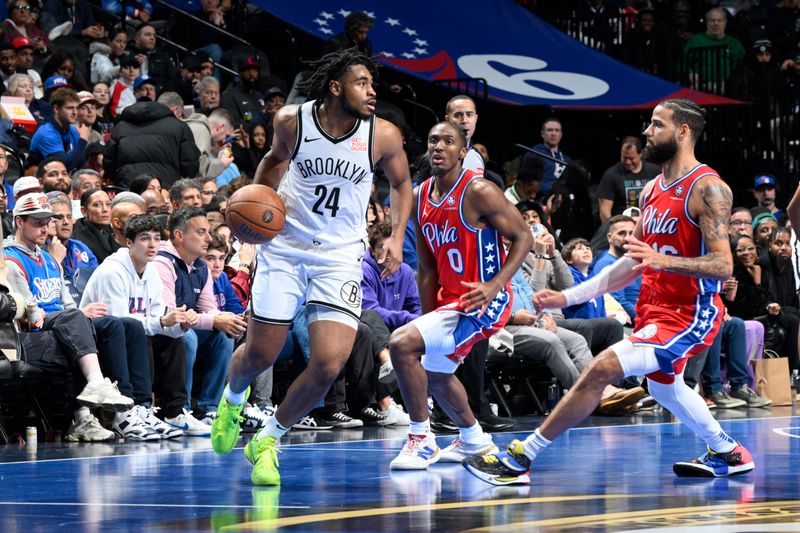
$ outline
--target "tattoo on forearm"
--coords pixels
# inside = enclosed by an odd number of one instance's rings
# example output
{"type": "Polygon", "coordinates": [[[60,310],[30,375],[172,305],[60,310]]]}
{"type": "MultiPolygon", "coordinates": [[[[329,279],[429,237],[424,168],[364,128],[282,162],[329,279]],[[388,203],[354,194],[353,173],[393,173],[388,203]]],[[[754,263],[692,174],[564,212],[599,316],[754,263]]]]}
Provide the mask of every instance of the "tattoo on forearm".
{"type": "Polygon", "coordinates": [[[698,278],[727,280],[730,275],[729,269],[732,267],[732,260],[730,254],[725,254],[717,252],[711,252],[700,257],[689,257],[669,256],[667,271],[698,278]]]}

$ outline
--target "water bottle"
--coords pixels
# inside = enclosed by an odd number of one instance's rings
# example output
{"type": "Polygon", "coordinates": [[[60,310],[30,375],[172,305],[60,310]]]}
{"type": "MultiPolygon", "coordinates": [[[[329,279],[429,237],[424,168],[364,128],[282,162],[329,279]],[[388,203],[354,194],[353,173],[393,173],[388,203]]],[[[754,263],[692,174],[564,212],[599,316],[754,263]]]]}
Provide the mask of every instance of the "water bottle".
{"type": "Polygon", "coordinates": [[[791,386],[792,402],[795,403],[797,396],[797,390],[800,385],[800,377],[798,373],[798,369],[794,369],[792,372],[791,381],[791,386]]]}
{"type": "Polygon", "coordinates": [[[561,397],[561,390],[555,377],[553,377],[547,391],[547,405],[550,412],[554,409],[561,397]]]}

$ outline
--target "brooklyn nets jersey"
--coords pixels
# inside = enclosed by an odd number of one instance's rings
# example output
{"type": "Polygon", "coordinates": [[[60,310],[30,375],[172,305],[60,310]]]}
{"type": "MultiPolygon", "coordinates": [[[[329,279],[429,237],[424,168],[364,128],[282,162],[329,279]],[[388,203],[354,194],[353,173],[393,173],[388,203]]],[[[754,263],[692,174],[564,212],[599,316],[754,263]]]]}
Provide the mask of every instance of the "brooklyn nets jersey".
{"type": "Polygon", "coordinates": [[[328,248],[342,247],[363,240],[366,236],[366,213],[373,178],[374,166],[372,161],[374,129],[374,116],[366,120],[357,120],[353,128],[342,137],[334,138],[324,131],[317,116],[318,106],[316,101],[309,101],[299,107],[297,117],[297,140],[287,172],[282,179],[278,190],[286,206],[286,222],[283,234],[288,238],[312,246],[328,248]]]}

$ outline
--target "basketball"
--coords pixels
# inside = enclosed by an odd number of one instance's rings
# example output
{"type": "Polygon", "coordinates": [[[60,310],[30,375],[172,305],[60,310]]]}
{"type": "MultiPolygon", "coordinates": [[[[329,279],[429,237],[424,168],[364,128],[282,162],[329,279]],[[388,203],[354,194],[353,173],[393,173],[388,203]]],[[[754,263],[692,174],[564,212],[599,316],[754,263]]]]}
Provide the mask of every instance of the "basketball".
{"type": "Polygon", "coordinates": [[[251,184],[243,187],[235,192],[230,198],[228,202],[225,215],[227,224],[236,238],[243,242],[253,244],[261,244],[273,238],[283,229],[285,222],[285,205],[275,190],[268,186],[256,184],[251,184]]]}

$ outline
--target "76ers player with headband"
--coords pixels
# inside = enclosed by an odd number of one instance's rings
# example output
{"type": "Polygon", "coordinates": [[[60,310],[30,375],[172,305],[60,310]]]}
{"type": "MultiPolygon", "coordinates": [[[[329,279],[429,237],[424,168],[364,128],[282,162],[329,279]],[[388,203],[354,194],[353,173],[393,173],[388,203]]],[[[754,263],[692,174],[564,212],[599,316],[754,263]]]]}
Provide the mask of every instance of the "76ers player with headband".
{"type": "Polygon", "coordinates": [[[532,237],[520,214],[506,199],[501,190],[472,171],[462,169],[462,161],[467,151],[466,139],[461,131],[450,123],[443,122],[433,126],[428,135],[428,154],[433,176],[418,186],[416,202],[417,222],[416,226],[419,267],[418,279],[423,315],[392,333],[389,348],[402,396],[410,417],[409,437],[401,452],[391,463],[391,469],[411,470],[422,469],[438,461],[460,462],[468,456],[498,451],[489,435],[484,434],[469,406],[463,385],[454,377],[454,372],[475,343],[490,336],[504,326],[510,314],[512,298],[508,283],[532,247],[532,237]],[[438,448],[428,420],[427,392],[428,386],[439,404],[459,428],[460,437],[442,451],[438,448]],[[501,236],[511,243],[506,258],[501,236]]]}
{"type": "Polygon", "coordinates": [[[718,331],[724,311],[718,292],[722,281],[730,277],[733,263],[728,237],[728,223],[732,200],[731,191],[714,170],[696,160],[693,147],[704,129],[705,112],[694,103],[680,98],[662,101],[653,111],[651,123],[645,132],[648,140],[645,152],[650,160],[662,166],[662,173],[644,187],[640,200],[642,215],[633,236],[627,239],[626,255],[596,277],[562,292],[542,291],[533,296],[537,308],[558,308],[583,302],[625,286],[642,274],[642,288],[636,309],[638,330],[629,337],[605,350],[593,360],[575,385],[538,429],[523,442],[513,441],[505,453],[468,459],[463,463],[469,471],[488,482],[498,485],[530,482],[530,464],[556,437],[588,416],[596,407],[604,387],[626,376],[647,375],[650,395],[707,443],[707,452],[697,459],[673,464],[675,474],[682,477],[720,477],[747,473],[754,469],[753,457],[745,447],[726,434],[711,414],[703,399],[684,383],[682,374],[688,358],[700,352],[711,344],[718,331]]]}

